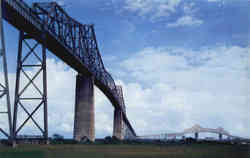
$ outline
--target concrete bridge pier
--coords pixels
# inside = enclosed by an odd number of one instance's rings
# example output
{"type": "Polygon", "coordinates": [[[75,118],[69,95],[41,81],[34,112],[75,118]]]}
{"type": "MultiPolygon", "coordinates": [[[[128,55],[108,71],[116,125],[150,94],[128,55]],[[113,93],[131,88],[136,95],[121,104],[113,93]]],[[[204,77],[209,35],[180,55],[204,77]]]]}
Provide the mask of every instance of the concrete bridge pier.
{"type": "Polygon", "coordinates": [[[75,112],[73,138],[78,141],[83,141],[88,139],[90,141],[95,141],[95,122],[94,101],[94,80],[92,76],[89,76],[78,74],[76,78],[75,102],[75,112]]]}
{"type": "Polygon", "coordinates": [[[197,131],[195,134],[195,139],[198,140],[199,134],[197,131]]]}
{"type": "Polygon", "coordinates": [[[219,140],[221,141],[223,137],[221,133],[219,133],[219,140]]]}
{"type": "Polygon", "coordinates": [[[123,133],[122,129],[123,131],[123,125],[122,110],[120,109],[115,109],[114,111],[114,115],[113,130],[113,136],[114,136],[120,140],[123,140],[124,138],[123,133]]]}

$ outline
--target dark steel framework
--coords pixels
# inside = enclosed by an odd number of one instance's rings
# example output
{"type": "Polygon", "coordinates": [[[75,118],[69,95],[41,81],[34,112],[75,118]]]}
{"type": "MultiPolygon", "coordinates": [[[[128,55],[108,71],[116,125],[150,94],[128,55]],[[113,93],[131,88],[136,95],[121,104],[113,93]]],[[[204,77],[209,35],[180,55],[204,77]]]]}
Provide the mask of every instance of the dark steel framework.
{"type": "MultiPolygon", "coordinates": [[[[126,108],[124,100],[122,86],[119,85],[117,86],[116,87],[118,93],[117,94],[119,99],[119,103],[121,107],[123,112],[121,117],[124,118],[122,117],[126,117],[126,108]]],[[[122,139],[129,137],[127,136],[126,136],[127,134],[126,133],[127,129],[128,131],[129,129],[123,119],[122,118],[121,126],[122,130],[121,128],[122,139]]],[[[116,117],[115,115],[114,117],[116,117]]],[[[116,116],[116,113],[115,114],[116,116]]]]}
{"type": "MultiPolygon", "coordinates": [[[[121,124],[122,132],[122,137],[125,139],[135,139],[136,137],[136,136],[130,128],[128,124],[122,120],[122,126],[121,124]]],[[[116,86],[117,92],[118,92],[117,94],[119,98],[119,103],[121,106],[123,113],[122,117],[126,117],[126,109],[123,93],[122,86],[116,86]]]]}
{"type": "MultiPolygon", "coordinates": [[[[41,44],[36,41],[28,34],[24,34],[24,32],[20,31],[19,41],[18,54],[17,62],[16,83],[15,95],[14,108],[13,131],[15,139],[18,138],[18,134],[21,130],[27,123],[30,119],[40,131],[45,140],[48,140],[48,122],[47,117],[48,119],[47,110],[47,85],[46,62],[46,48],[45,43],[41,44]],[[33,116],[41,108],[43,108],[43,112],[44,114],[43,118],[44,122],[43,121],[43,126],[39,125],[39,124],[33,116]],[[38,93],[40,97],[34,97],[25,95],[25,91],[32,85],[38,93]],[[18,126],[18,112],[19,106],[27,115],[26,119],[18,126]],[[34,81],[42,73],[42,88],[37,85],[34,81]],[[19,86],[25,78],[28,80],[27,84],[23,87],[19,86]],[[32,102],[36,105],[34,109],[30,112],[29,107],[32,102]],[[27,72],[31,69],[37,72],[32,76],[27,72]],[[38,54],[39,50],[39,44],[42,48],[41,52],[42,56],[38,54]],[[25,54],[25,50],[23,49],[24,44],[28,50],[25,54]],[[36,59],[35,61],[31,58],[32,54],[36,59]],[[38,101],[37,105],[32,101],[38,101]],[[21,74],[24,74],[22,79],[21,74]]],[[[46,41],[45,35],[40,38],[42,38],[46,41]]]]}
{"type": "MultiPolygon", "coordinates": [[[[0,100],[2,100],[6,101],[5,104],[6,105],[0,105],[4,107],[5,107],[4,111],[0,111],[0,115],[4,115],[7,116],[8,120],[9,131],[7,131],[0,127],[0,133],[4,134],[9,140],[12,140],[13,136],[12,131],[12,123],[11,112],[10,99],[9,92],[8,73],[7,67],[6,52],[5,47],[4,32],[2,14],[2,6],[0,5],[0,42],[1,47],[0,48],[0,62],[2,69],[3,67],[4,82],[3,80],[1,84],[0,82],[0,100]]],[[[0,0],[0,4],[1,4],[1,0],[0,0]]]]}
{"type": "Polygon", "coordinates": [[[115,107],[122,110],[123,114],[124,121],[130,130],[133,135],[136,135],[126,116],[126,112],[124,106],[124,102],[120,100],[123,99],[123,95],[119,94],[119,90],[118,90],[112,77],[106,70],[103,63],[98,47],[95,33],[93,25],[82,24],[78,22],[69,16],[58,4],[54,2],[48,3],[33,3],[33,10],[39,17],[43,22],[51,34],[58,38],[61,42],[67,49],[71,50],[72,54],[73,54],[81,60],[88,72],[90,72],[95,79],[95,84],[102,85],[98,87],[108,87],[108,92],[110,95],[105,94],[108,96],[112,96],[110,100],[115,100],[113,103],[115,107]],[[119,97],[122,96],[122,98],[119,97]]]}
{"type": "Polygon", "coordinates": [[[124,100],[122,86],[118,85],[119,86],[116,86],[118,98],[119,98],[119,103],[121,107],[123,112],[126,113],[126,108],[124,100]]]}
{"type": "MultiPolygon", "coordinates": [[[[106,70],[102,61],[98,47],[94,27],[93,25],[82,24],[71,18],[56,2],[42,3],[33,3],[32,8],[24,2],[20,0],[2,0],[4,4],[4,19],[21,31],[26,32],[26,37],[32,38],[40,43],[44,43],[44,38],[40,37],[46,36],[46,48],[70,66],[83,75],[88,74],[94,77],[94,81],[96,86],[101,89],[103,93],[107,96],[115,108],[122,109],[123,113],[123,121],[134,136],[136,134],[125,113],[119,100],[118,89],[117,91],[115,83],[111,75],[106,70]]],[[[16,91],[15,104],[15,111],[18,111],[16,106],[20,106],[19,103],[20,98],[16,91]]],[[[14,118],[15,136],[19,130],[15,128],[17,117],[15,113],[14,118]]],[[[47,132],[40,130],[46,135],[47,132]]],[[[29,116],[33,116],[31,112],[29,116]]],[[[27,118],[31,119],[34,117],[29,117],[27,118]]],[[[22,39],[23,42],[26,39],[22,39]]]]}
{"type": "Polygon", "coordinates": [[[109,88],[111,92],[118,100],[118,97],[115,82],[111,76],[106,70],[102,61],[100,53],[98,48],[94,29],[93,25],[82,24],[78,22],[69,16],[67,14],[57,3],[53,2],[49,3],[33,3],[33,11],[38,15],[41,20],[45,25],[47,30],[57,38],[58,38],[65,47],[71,51],[71,53],[81,60],[88,72],[90,72],[94,78],[109,88]]]}

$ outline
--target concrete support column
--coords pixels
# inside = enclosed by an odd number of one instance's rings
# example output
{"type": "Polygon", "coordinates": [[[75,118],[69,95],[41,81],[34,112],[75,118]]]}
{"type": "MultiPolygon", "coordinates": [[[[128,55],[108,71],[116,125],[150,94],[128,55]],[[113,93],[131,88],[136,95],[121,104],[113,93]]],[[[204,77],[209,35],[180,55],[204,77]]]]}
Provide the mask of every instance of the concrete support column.
{"type": "Polygon", "coordinates": [[[115,109],[114,111],[114,115],[113,130],[113,136],[114,136],[120,140],[123,140],[124,138],[122,130],[123,130],[122,111],[119,109],[115,109]]]}
{"type": "Polygon", "coordinates": [[[195,134],[195,139],[198,140],[199,134],[197,131],[195,134]]]}
{"type": "Polygon", "coordinates": [[[219,137],[220,142],[222,139],[222,134],[220,132],[219,137]]]}
{"type": "Polygon", "coordinates": [[[86,139],[90,140],[91,141],[95,141],[95,121],[94,100],[94,81],[93,77],[89,76],[84,76],[80,74],[78,74],[76,80],[75,104],[75,112],[74,125],[74,129],[73,136],[75,140],[80,141],[86,139]]]}

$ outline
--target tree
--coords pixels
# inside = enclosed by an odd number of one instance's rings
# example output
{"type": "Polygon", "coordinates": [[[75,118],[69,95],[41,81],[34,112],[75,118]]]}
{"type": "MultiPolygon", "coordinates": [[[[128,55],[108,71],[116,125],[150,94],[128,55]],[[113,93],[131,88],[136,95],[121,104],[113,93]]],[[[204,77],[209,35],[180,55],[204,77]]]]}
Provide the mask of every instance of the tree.
{"type": "Polygon", "coordinates": [[[52,138],[55,140],[63,140],[64,138],[64,136],[57,134],[53,134],[52,138]]]}

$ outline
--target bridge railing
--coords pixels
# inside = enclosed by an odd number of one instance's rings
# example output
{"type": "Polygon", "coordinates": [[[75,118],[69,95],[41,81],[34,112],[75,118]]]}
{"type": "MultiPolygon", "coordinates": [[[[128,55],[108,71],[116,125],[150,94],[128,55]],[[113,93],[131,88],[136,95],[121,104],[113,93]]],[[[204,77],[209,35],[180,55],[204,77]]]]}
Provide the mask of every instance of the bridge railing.
{"type": "Polygon", "coordinates": [[[28,21],[34,25],[40,30],[42,30],[42,24],[40,20],[39,20],[35,14],[32,14],[33,11],[32,10],[28,5],[29,4],[24,3],[23,1],[17,0],[2,0],[4,1],[12,7],[21,15],[28,21]]]}

